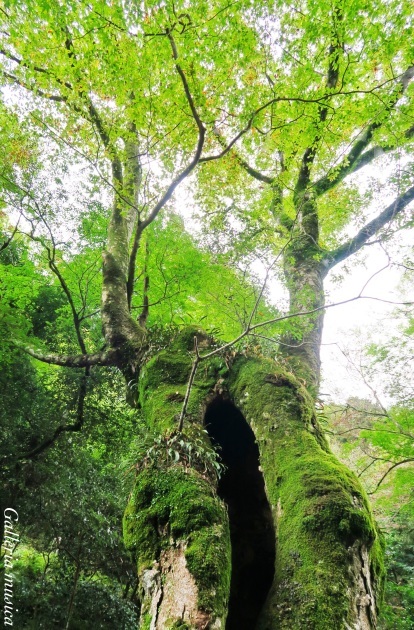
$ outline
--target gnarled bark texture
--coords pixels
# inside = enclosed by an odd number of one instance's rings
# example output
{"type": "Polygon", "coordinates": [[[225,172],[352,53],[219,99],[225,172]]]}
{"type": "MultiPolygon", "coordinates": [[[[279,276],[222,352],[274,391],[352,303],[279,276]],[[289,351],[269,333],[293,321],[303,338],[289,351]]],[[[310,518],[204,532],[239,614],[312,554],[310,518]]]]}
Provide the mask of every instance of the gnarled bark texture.
{"type": "MultiPolygon", "coordinates": [[[[381,541],[370,511],[365,494],[356,477],[332,455],[315,418],[312,399],[294,375],[280,369],[273,361],[253,357],[237,356],[230,368],[217,356],[202,364],[191,393],[189,413],[183,433],[177,436],[184,445],[174,442],[177,455],[155,450],[138,463],[136,483],[124,519],[125,542],[136,556],[141,588],[141,628],[161,629],[178,628],[212,628],[274,630],[283,628],[325,630],[371,630],[375,627],[384,574],[381,541]],[[205,420],[212,439],[220,446],[228,468],[220,484],[208,469],[201,441],[208,450],[208,436],[199,430],[205,420]],[[256,523],[243,510],[236,482],[231,479],[243,479],[241,493],[256,512],[256,523]],[[261,572],[267,573],[258,596],[248,594],[262,578],[261,572]],[[200,456],[188,460],[189,443],[200,456]],[[250,486],[257,499],[248,499],[250,486]],[[274,566],[269,567],[269,555],[274,566]]],[[[150,430],[173,437],[191,366],[191,353],[194,331],[186,331],[166,350],[162,351],[144,367],[140,381],[140,399],[150,430]]]]}

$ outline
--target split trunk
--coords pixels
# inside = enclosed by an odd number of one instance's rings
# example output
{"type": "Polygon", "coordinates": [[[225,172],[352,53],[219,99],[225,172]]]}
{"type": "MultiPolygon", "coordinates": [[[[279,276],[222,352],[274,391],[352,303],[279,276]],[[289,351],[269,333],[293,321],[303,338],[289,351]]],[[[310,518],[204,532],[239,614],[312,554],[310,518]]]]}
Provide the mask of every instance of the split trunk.
{"type": "Polygon", "coordinates": [[[312,398],[297,378],[270,360],[252,356],[214,357],[200,365],[191,394],[188,413],[182,434],[175,431],[190,371],[194,334],[198,335],[199,347],[210,343],[200,331],[186,330],[166,349],[153,358],[142,370],[139,383],[139,395],[149,433],[162,436],[137,464],[137,478],[124,518],[124,535],[127,546],[135,555],[140,583],[141,615],[140,627],[153,630],[183,629],[272,630],[288,628],[372,630],[375,626],[383,580],[382,545],[366,497],[356,477],[333,456],[317,422],[312,398]],[[218,449],[226,469],[219,480],[215,477],[209,443],[218,449]]]}

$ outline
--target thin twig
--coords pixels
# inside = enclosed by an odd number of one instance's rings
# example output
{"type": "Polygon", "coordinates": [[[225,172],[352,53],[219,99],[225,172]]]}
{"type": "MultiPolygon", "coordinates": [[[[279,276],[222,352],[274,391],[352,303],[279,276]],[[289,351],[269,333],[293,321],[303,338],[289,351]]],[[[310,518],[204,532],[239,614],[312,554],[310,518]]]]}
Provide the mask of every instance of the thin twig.
{"type": "Polygon", "coordinates": [[[253,331],[265,326],[294,318],[313,314],[327,309],[346,304],[362,299],[371,299],[377,301],[399,305],[400,304],[414,304],[414,302],[396,302],[370,296],[360,295],[367,284],[365,283],[359,294],[351,298],[305,311],[301,311],[281,316],[252,325],[248,325],[243,332],[231,341],[216,349],[204,355],[197,354],[196,358],[193,363],[189,381],[185,398],[180,416],[179,425],[179,430],[182,429],[186,409],[197,367],[200,362],[210,358],[232,347],[253,331]]]}
{"type": "Polygon", "coordinates": [[[402,465],[408,463],[414,462],[414,458],[407,458],[407,459],[394,463],[384,474],[379,481],[373,491],[366,493],[369,495],[371,495],[375,493],[379,488],[382,483],[391,471],[397,467],[402,465]]]}
{"type": "Polygon", "coordinates": [[[186,392],[182,408],[179,419],[178,430],[180,432],[182,431],[187,408],[192,387],[193,383],[196,373],[198,365],[203,358],[199,355],[197,338],[195,335],[194,341],[196,356],[195,360],[193,362],[190,374],[186,392]]]}

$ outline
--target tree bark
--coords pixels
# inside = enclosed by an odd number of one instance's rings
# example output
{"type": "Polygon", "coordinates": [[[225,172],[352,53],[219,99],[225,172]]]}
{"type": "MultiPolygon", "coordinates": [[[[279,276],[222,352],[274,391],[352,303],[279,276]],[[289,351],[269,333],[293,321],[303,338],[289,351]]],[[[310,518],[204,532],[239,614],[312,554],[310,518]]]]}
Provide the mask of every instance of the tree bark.
{"type": "Polygon", "coordinates": [[[170,628],[224,629],[230,584],[231,554],[227,513],[225,506],[217,495],[217,480],[205,456],[208,451],[208,439],[201,430],[203,413],[207,398],[217,383],[217,371],[213,364],[206,370],[202,370],[193,387],[189,410],[191,417],[182,433],[176,432],[179,414],[192,364],[189,352],[194,346],[194,335],[200,332],[192,329],[184,331],[171,345],[169,350],[160,351],[141,371],[139,386],[140,402],[150,435],[154,436],[154,442],[149,444],[146,452],[137,454],[137,475],[134,489],[124,516],[124,541],[137,560],[141,610],[140,627],[152,630],[166,630],[170,628]]]}
{"type": "Polygon", "coordinates": [[[381,540],[372,517],[366,495],[355,476],[332,455],[315,417],[312,398],[292,374],[280,370],[275,364],[261,360],[239,359],[234,365],[229,381],[229,391],[255,432],[268,496],[272,507],[276,537],[276,554],[275,577],[257,626],[257,630],[289,628],[311,628],[323,630],[333,628],[363,630],[375,628],[384,575],[381,540]]]}
{"type": "MultiPolygon", "coordinates": [[[[142,358],[145,348],[145,328],[131,315],[131,261],[134,272],[136,251],[139,243],[139,238],[135,244],[135,251],[132,258],[130,251],[130,244],[133,237],[134,225],[139,230],[139,213],[137,207],[138,194],[141,181],[141,170],[135,129],[131,128],[130,135],[125,141],[127,159],[123,166],[116,156],[112,161],[112,179],[114,190],[112,212],[108,227],[107,249],[103,252],[102,284],[102,308],[101,312],[103,333],[109,348],[117,352],[117,363],[124,375],[127,384],[136,383],[142,358]]],[[[136,404],[129,387],[127,394],[129,402],[136,404]]]]}
{"type": "MultiPolygon", "coordinates": [[[[298,184],[298,189],[295,194],[296,214],[296,222],[290,226],[290,240],[284,254],[284,274],[290,298],[290,313],[294,313],[316,309],[321,309],[325,303],[325,298],[323,282],[327,271],[323,262],[321,250],[319,246],[319,225],[316,201],[304,185],[303,189],[298,184]]],[[[323,309],[305,319],[301,318],[296,330],[282,338],[281,353],[286,357],[293,357],[297,359],[291,364],[298,376],[304,379],[308,387],[315,397],[319,389],[321,362],[320,353],[324,314],[323,309]]]]}
{"type": "MultiPolygon", "coordinates": [[[[324,316],[324,311],[320,310],[306,320],[302,318],[297,334],[289,334],[282,337],[280,349],[283,356],[296,358],[291,367],[304,379],[306,383],[316,396],[319,388],[321,366],[320,353],[324,316]]],[[[288,255],[285,260],[284,271],[290,297],[289,309],[291,313],[307,311],[323,307],[325,303],[324,284],[325,270],[317,259],[311,257],[299,258],[288,255]]]]}
{"type": "Polygon", "coordinates": [[[183,433],[176,433],[177,422],[191,368],[191,351],[195,331],[187,330],[146,365],[140,376],[140,397],[149,432],[161,436],[138,457],[136,482],[124,519],[125,542],[137,559],[141,596],[141,627],[156,630],[175,628],[211,628],[233,630],[274,630],[283,628],[325,630],[371,630],[375,628],[384,575],[381,541],[364,492],[355,476],[332,455],[315,416],[313,399],[293,374],[282,369],[272,360],[237,356],[229,369],[218,356],[203,363],[195,379],[183,433]],[[208,471],[206,434],[199,431],[206,423],[212,439],[217,440],[228,467],[226,488],[208,471]],[[263,472],[265,495],[252,520],[246,525],[246,514],[231,494],[239,494],[248,502],[248,485],[263,472]],[[248,593],[261,578],[261,567],[271,576],[256,602],[249,602],[248,593]],[[258,558],[266,550],[274,560],[270,573],[267,560],[258,558]],[[188,459],[188,444],[200,455],[188,459]],[[229,475],[236,479],[245,479],[241,488],[234,482],[229,482],[229,475]],[[254,463],[251,454],[258,447],[258,460],[254,463]],[[240,466],[248,467],[247,476],[241,476],[240,466]],[[264,549],[260,541],[264,534],[268,540],[264,549]],[[247,444],[251,430],[253,446],[247,444]],[[250,584],[245,598],[242,592],[250,584]],[[215,422],[216,434],[210,430],[215,422]]]}

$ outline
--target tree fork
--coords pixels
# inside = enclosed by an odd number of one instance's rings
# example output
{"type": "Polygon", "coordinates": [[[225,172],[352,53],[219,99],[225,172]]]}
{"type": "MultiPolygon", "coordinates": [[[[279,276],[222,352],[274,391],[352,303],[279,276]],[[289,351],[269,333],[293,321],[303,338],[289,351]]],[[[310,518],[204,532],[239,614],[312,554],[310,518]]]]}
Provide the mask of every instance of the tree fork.
{"type": "MultiPolygon", "coordinates": [[[[190,442],[197,425],[202,426],[206,406],[222,397],[233,402],[253,430],[258,445],[267,498],[271,506],[276,538],[275,578],[255,628],[270,630],[283,628],[323,630],[329,628],[374,630],[383,581],[382,544],[363,491],[356,477],[331,454],[315,416],[313,400],[294,375],[281,369],[274,361],[238,355],[230,368],[223,372],[214,355],[194,379],[190,408],[192,421],[182,439],[190,442]]],[[[136,554],[141,585],[146,585],[142,613],[150,617],[155,630],[162,630],[166,618],[188,623],[193,628],[214,627],[224,630],[230,592],[229,569],[229,543],[227,517],[215,500],[215,482],[202,473],[203,469],[184,462],[164,459],[160,452],[155,469],[149,462],[138,462],[136,484],[124,518],[125,543],[136,554]],[[189,585],[190,600],[182,592],[183,580],[189,585]],[[183,506],[177,496],[187,496],[183,506]],[[169,516],[163,516],[167,505],[169,516]]],[[[195,331],[185,331],[171,343],[169,351],[162,351],[147,364],[141,376],[141,401],[145,418],[152,430],[163,433],[173,432],[181,403],[179,393],[184,392],[192,364],[188,351],[192,348],[195,331]]],[[[219,425],[227,422],[225,414],[219,425]]]]}

